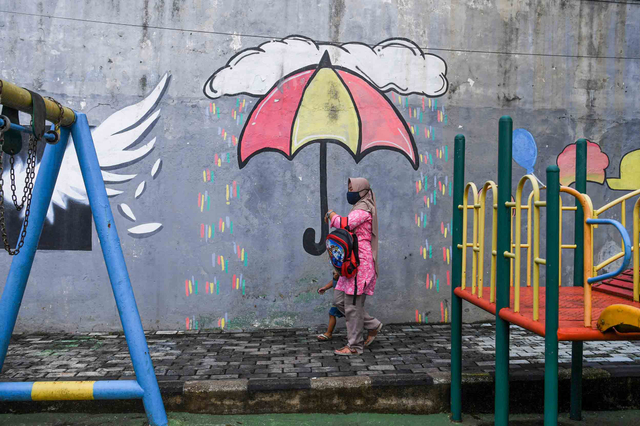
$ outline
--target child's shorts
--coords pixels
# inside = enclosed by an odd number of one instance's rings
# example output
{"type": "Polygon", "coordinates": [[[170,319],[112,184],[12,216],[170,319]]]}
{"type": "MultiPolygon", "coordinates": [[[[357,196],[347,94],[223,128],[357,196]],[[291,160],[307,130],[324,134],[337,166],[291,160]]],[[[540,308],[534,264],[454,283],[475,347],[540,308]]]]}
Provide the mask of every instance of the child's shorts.
{"type": "Polygon", "coordinates": [[[344,314],[340,312],[340,310],[336,307],[335,306],[330,308],[329,315],[333,316],[337,318],[341,318],[344,317],[344,314]]]}

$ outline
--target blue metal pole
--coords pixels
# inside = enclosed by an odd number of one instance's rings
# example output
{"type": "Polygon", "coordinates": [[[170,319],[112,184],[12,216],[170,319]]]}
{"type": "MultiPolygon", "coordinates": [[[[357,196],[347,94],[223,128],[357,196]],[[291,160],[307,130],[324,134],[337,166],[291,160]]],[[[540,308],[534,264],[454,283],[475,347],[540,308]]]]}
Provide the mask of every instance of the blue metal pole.
{"type": "Polygon", "coordinates": [[[134,380],[102,380],[104,381],[60,382],[0,382],[0,401],[40,401],[47,400],[51,401],[70,400],[99,400],[132,399],[142,399],[144,392],[138,383],[134,380]],[[89,385],[88,392],[78,392],[77,389],[83,387],[80,385],[89,385]]]}
{"type": "Polygon", "coordinates": [[[168,422],[140,318],[117,231],[105,187],[87,119],[85,114],[76,112],[76,120],[71,129],[80,166],[92,211],[114,295],[138,382],[144,390],[143,402],[151,426],[165,426],[168,422]]]}
{"type": "MultiPolygon", "coordinates": [[[[13,131],[30,134],[33,134],[33,130],[27,127],[14,123],[10,123],[10,131],[13,131]]],[[[43,138],[48,141],[55,141],[55,136],[51,130],[43,135],[43,138]]],[[[0,127],[3,127],[5,124],[5,120],[0,117],[0,127]]]]}
{"type": "Polygon", "coordinates": [[[35,255],[40,237],[55,185],[67,144],[69,133],[68,128],[61,128],[60,142],[55,145],[48,144],[45,148],[44,153],[33,190],[29,222],[23,247],[12,261],[10,269],[0,303],[0,370],[1,370],[6,356],[12,332],[13,332],[35,255]]]}

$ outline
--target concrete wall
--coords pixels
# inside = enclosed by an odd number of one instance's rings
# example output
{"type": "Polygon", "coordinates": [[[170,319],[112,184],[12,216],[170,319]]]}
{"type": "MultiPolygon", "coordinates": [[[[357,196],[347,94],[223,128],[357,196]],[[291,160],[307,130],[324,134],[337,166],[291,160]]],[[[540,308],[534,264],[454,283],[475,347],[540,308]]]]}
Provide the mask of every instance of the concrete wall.
{"type": "MultiPolygon", "coordinates": [[[[376,194],[380,216],[380,275],[375,295],[367,301],[369,311],[384,322],[447,321],[450,302],[449,263],[453,137],[460,132],[467,137],[468,178],[479,183],[496,178],[497,120],[509,113],[519,131],[517,177],[530,169],[544,182],[544,171],[570,143],[583,136],[598,144],[590,152],[590,191],[596,206],[621,194],[620,189],[640,187],[637,177],[625,173],[618,181],[621,158],[639,147],[640,114],[640,5],[588,1],[412,0],[257,1],[231,0],[58,1],[26,2],[7,0],[0,15],[1,77],[50,96],[88,115],[106,181],[145,329],[306,326],[325,322],[331,298],[314,292],[331,277],[326,255],[312,256],[303,249],[302,235],[309,226],[320,232],[320,142],[293,153],[261,152],[239,168],[238,143],[263,151],[267,143],[279,143],[286,152],[294,119],[287,107],[293,101],[306,115],[299,128],[312,141],[329,128],[353,143],[356,148],[328,143],[327,167],[328,207],[346,214],[346,181],[349,176],[367,176],[376,194]],[[318,96],[303,101],[294,82],[281,77],[299,76],[300,68],[312,70],[302,84],[308,83],[326,49],[334,69],[316,82],[318,96]],[[283,104],[266,106],[259,128],[251,128],[252,111],[274,84],[283,104]],[[363,158],[356,146],[385,136],[401,148],[376,150],[363,158]],[[371,99],[349,102],[334,75],[352,79],[348,92],[370,93],[371,99]],[[246,50],[294,34],[308,38],[269,43],[259,50],[246,50]],[[400,124],[395,135],[387,135],[389,123],[400,124]],[[354,108],[361,120],[353,122],[354,108]]],[[[17,325],[18,330],[108,330],[121,328],[96,234],[81,227],[89,221],[86,197],[70,148],[41,245],[28,286],[17,325]]],[[[602,231],[596,257],[614,249],[614,235],[602,231]]],[[[5,277],[11,259],[1,256],[0,279],[5,277]]],[[[630,169],[638,162],[637,151],[624,158],[630,169]]],[[[477,309],[467,309],[465,320],[481,319],[477,309]]],[[[570,263],[562,267],[566,279],[572,275],[570,263]]],[[[563,180],[570,183],[570,169],[563,167],[563,180]]]]}

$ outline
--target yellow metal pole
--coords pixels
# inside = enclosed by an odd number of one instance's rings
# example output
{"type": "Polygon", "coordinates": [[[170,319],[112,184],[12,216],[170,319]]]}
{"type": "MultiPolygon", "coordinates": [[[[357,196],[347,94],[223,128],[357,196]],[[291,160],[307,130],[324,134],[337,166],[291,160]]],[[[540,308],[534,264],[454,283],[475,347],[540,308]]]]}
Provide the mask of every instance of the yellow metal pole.
{"type": "MultiPolygon", "coordinates": [[[[584,302],[584,327],[591,327],[592,304],[591,295],[591,284],[588,283],[588,278],[595,276],[596,272],[593,263],[593,226],[585,226],[584,229],[584,302]]],[[[587,219],[591,219],[593,217],[597,218],[597,214],[594,210],[590,197],[586,194],[581,193],[570,187],[561,186],[560,191],[568,193],[575,197],[580,203],[583,209],[585,224],[587,219]]]]}
{"type": "MultiPolygon", "coordinates": [[[[0,96],[0,104],[27,113],[32,113],[32,103],[31,94],[25,89],[8,82],[4,80],[0,80],[1,89],[0,96]]],[[[54,124],[58,120],[60,113],[58,105],[54,102],[45,98],[44,100],[46,108],[46,119],[54,124]]],[[[69,126],[75,122],[75,113],[69,107],[63,107],[64,113],[60,126],[69,126]]]]}
{"type": "MultiPolygon", "coordinates": [[[[539,187],[536,179],[531,175],[525,175],[520,180],[517,187],[515,206],[516,215],[515,224],[515,247],[514,254],[515,261],[514,300],[514,312],[520,312],[520,290],[521,262],[522,234],[521,230],[522,220],[522,197],[524,186],[528,180],[532,186],[532,191],[535,201],[539,201],[539,187]]],[[[536,285],[534,278],[534,320],[536,316],[537,295],[535,287],[536,285]]],[[[538,225],[535,219],[539,207],[534,202],[534,228],[537,228],[538,225]]],[[[537,239],[534,232],[534,240],[529,240],[527,250],[530,251],[533,241],[536,240],[533,247],[537,246],[537,239]]]]}
{"type": "Polygon", "coordinates": [[[563,229],[562,224],[563,220],[562,213],[563,204],[561,194],[559,197],[559,216],[560,214],[559,221],[559,259],[558,257],[559,271],[558,284],[561,288],[562,280],[562,267],[561,269],[562,261],[562,235],[563,229]]]}
{"type": "MultiPolygon", "coordinates": [[[[492,205],[495,206],[494,202],[497,200],[497,185],[492,181],[487,181],[482,188],[480,195],[480,201],[478,242],[480,250],[478,254],[478,297],[483,298],[484,268],[485,234],[486,208],[486,199],[487,193],[491,188],[492,194],[492,205]]],[[[492,227],[491,264],[490,287],[490,302],[493,303],[495,299],[495,255],[497,236],[497,223],[496,208],[492,207],[492,227]]]]}
{"type": "Polygon", "coordinates": [[[527,205],[528,203],[527,222],[527,242],[529,246],[527,250],[527,286],[530,287],[531,285],[531,273],[532,243],[532,239],[531,218],[533,207],[533,198],[534,192],[532,191],[529,195],[527,205]]]}
{"type": "MultiPolygon", "coordinates": [[[[621,220],[622,226],[626,228],[626,200],[623,200],[621,204],[621,211],[622,209],[621,216],[621,220]]],[[[621,249],[624,253],[624,240],[621,239],[621,249]]]]}
{"type": "MultiPolygon", "coordinates": [[[[474,220],[474,230],[476,229],[475,220],[477,211],[474,206],[477,204],[477,199],[478,193],[476,185],[472,182],[469,182],[465,187],[463,205],[462,207],[463,211],[463,225],[462,229],[463,233],[462,238],[462,256],[462,275],[461,288],[466,289],[467,260],[468,234],[468,211],[470,207],[474,209],[474,215],[472,220],[474,220]],[[473,196],[473,205],[469,206],[468,201],[469,192],[471,189],[473,196]]],[[[472,276],[472,294],[475,294],[475,277],[472,276]]],[[[473,273],[475,273],[475,256],[474,258],[473,273]]],[[[475,241],[472,245],[472,250],[474,247],[475,241]]]]}
{"type": "Polygon", "coordinates": [[[640,301],[640,251],[639,247],[640,243],[640,235],[639,237],[640,229],[640,199],[638,199],[634,207],[633,216],[633,249],[634,254],[633,267],[633,273],[634,291],[633,295],[635,303],[640,301]]]}

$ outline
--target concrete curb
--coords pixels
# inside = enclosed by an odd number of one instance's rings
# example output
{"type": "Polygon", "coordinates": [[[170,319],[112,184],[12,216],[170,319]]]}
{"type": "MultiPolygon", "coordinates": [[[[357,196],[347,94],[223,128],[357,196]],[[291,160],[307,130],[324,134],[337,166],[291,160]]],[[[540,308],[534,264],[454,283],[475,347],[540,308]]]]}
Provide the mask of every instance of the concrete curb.
{"type": "MultiPolygon", "coordinates": [[[[195,413],[221,414],[304,413],[342,413],[355,412],[413,414],[435,414],[449,411],[450,376],[448,372],[437,374],[418,374],[272,379],[242,379],[175,382],[159,382],[167,410],[195,413]]],[[[603,410],[631,409],[640,407],[640,375],[627,376],[625,371],[586,368],[584,372],[583,405],[592,411],[603,410]]],[[[46,411],[73,412],[132,412],[142,411],[141,401],[81,401],[77,402],[22,402],[0,403],[0,413],[12,413],[46,411]]],[[[511,413],[541,412],[543,400],[543,370],[519,373],[515,370],[511,376],[511,413]]],[[[493,411],[493,374],[463,374],[463,409],[465,413],[489,413],[493,411]]],[[[561,368],[559,386],[561,410],[568,411],[570,370],[561,368]]]]}

